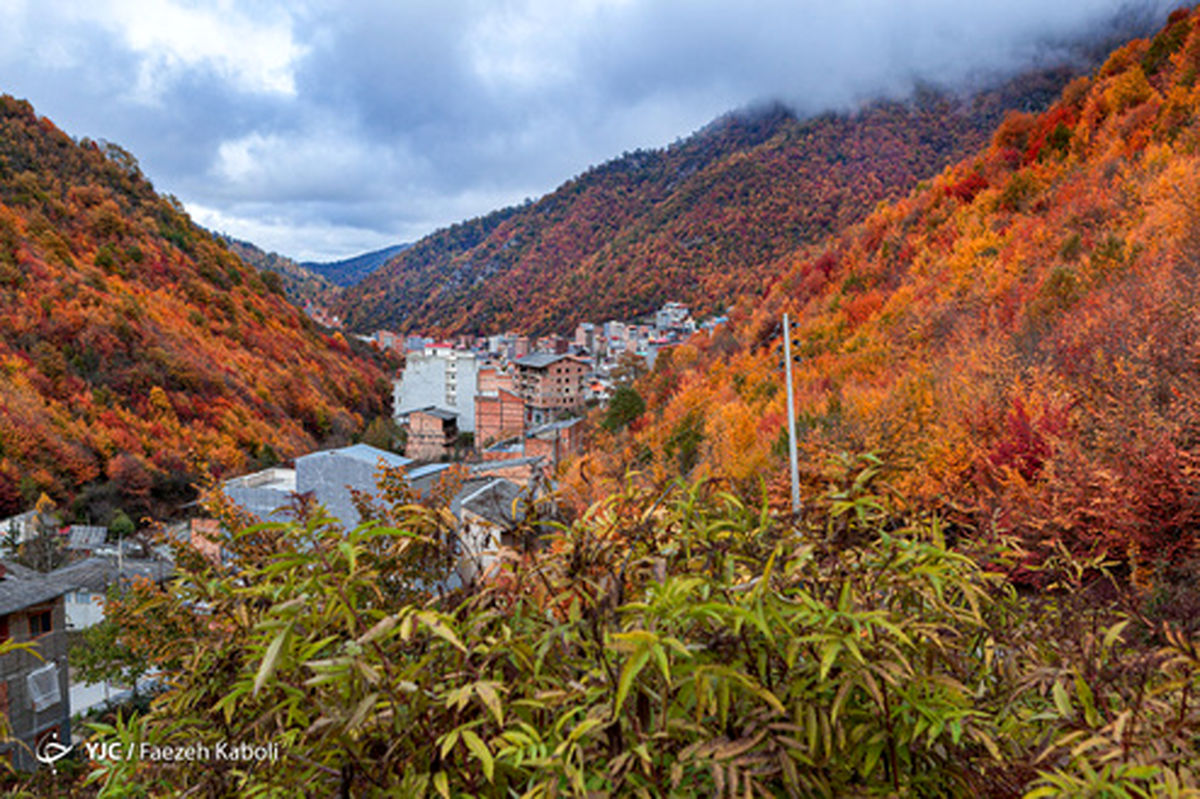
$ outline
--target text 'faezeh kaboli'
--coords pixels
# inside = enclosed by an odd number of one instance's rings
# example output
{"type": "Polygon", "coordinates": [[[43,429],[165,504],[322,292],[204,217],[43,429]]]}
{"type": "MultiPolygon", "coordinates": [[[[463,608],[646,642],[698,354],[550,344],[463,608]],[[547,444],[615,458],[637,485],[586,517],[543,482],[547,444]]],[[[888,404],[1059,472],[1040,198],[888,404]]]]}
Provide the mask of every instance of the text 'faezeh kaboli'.
{"type": "Polygon", "coordinates": [[[129,760],[134,759],[159,762],[276,762],[280,756],[280,746],[276,743],[257,745],[246,743],[236,744],[222,740],[214,744],[160,745],[148,743],[123,745],[119,742],[104,743],[90,742],[84,744],[89,760],[129,760]]]}

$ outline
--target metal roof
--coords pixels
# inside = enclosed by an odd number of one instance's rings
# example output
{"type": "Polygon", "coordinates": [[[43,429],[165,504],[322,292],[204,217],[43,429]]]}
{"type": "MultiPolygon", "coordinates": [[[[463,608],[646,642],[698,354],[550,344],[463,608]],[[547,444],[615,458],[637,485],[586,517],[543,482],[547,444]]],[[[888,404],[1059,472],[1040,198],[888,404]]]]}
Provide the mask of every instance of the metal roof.
{"type": "Polygon", "coordinates": [[[388,465],[396,467],[403,467],[413,462],[414,460],[361,443],[341,448],[315,452],[297,458],[297,469],[300,470],[300,462],[315,458],[338,456],[350,458],[367,463],[373,467],[377,465],[378,460],[382,458],[388,465]]]}
{"type": "Polygon", "coordinates": [[[530,354],[515,361],[514,363],[519,366],[535,368],[544,368],[563,359],[578,360],[574,357],[566,354],[540,353],[530,354]]]}
{"type": "Polygon", "coordinates": [[[445,420],[456,420],[459,414],[457,412],[433,406],[426,406],[426,407],[410,410],[403,415],[410,416],[415,413],[422,413],[445,420]]]}
{"type": "Polygon", "coordinates": [[[494,478],[486,481],[470,481],[467,485],[452,502],[452,511],[459,515],[464,511],[470,512],[502,527],[512,526],[522,519],[524,515],[521,501],[526,494],[525,490],[517,484],[504,478],[494,478]]]}
{"type": "Polygon", "coordinates": [[[107,536],[107,529],[99,526],[73,525],[69,528],[69,536],[66,548],[73,550],[89,550],[98,548],[104,544],[107,536]]]}
{"type": "Polygon", "coordinates": [[[576,417],[568,419],[547,423],[531,429],[526,433],[526,437],[535,437],[542,434],[570,428],[581,422],[581,418],[576,417]]]}

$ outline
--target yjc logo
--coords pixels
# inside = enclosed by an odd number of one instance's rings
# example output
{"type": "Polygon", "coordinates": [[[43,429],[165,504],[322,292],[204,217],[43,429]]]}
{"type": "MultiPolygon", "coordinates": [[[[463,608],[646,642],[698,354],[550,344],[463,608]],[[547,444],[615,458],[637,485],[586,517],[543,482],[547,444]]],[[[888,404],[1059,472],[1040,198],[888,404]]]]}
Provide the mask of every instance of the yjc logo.
{"type": "Polygon", "coordinates": [[[59,742],[57,731],[53,731],[41,739],[36,748],[34,755],[38,761],[51,767],[53,772],[57,774],[55,764],[73,750],[73,745],[65,745],[59,742]]]}

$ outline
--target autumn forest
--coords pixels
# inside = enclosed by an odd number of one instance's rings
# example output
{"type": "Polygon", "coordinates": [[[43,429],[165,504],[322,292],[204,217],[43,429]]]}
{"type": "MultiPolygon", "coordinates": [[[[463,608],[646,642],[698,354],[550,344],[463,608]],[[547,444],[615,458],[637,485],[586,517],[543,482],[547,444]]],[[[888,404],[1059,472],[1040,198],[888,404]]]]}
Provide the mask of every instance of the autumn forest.
{"type": "Polygon", "coordinates": [[[107,524],[115,510],[160,519],[196,500],[213,519],[219,560],[175,540],[170,582],[135,581],[105,603],[121,647],[155,672],[163,690],[138,713],[112,713],[88,726],[89,740],[168,747],[236,740],[283,750],[270,764],[98,760],[6,784],[23,791],[68,790],[81,795],[294,795],[485,797],[629,796],[1200,797],[1200,31],[1200,8],[1173,11],[1152,34],[967,95],[920,87],[913,96],[801,120],[780,104],[734,112],[662,150],[631,152],[585,172],[544,197],[445,228],[393,253],[362,282],[339,288],[247,243],[215,236],[192,222],[177,200],[157,194],[132,155],[113,144],[71,138],[21,100],[0,96],[0,518],[48,497],[73,521],[107,524]],[[349,530],[302,500],[287,523],[262,525],[217,489],[214,481],[357,440],[391,410],[391,378],[402,362],[353,336],[381,329],[438,334],[565,333],[585,319],[638,317],[673,299],[725,318],[621,377],[617,400],[588,408],[584,451],[551,467],[544,488],[509,503],[503,547],[485,578],[457,579],[463,466],[429,489],[380,460],[380,496],[353,494],[363,524],[349,530]],[[790,505],[783,315],[789,315],[801,505],[790,505]],[[294,303],[320,297],[347,321],[345,333],[320,326],[294,303]]]}

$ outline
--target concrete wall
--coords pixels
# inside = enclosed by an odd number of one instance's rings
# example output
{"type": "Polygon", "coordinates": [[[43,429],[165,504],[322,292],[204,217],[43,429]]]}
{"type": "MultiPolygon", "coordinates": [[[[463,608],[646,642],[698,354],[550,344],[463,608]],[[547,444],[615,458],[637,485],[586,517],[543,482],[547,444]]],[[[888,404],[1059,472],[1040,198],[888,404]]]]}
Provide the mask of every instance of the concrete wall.
{"type": "Polygon", "coordinates": [[[83,629],[99,623],[104,620],[104,594],[97,594],[85,589],[68,592],[64,597],[65,622],[68,629],[83,629]]]}

